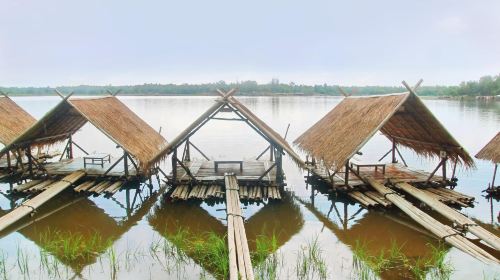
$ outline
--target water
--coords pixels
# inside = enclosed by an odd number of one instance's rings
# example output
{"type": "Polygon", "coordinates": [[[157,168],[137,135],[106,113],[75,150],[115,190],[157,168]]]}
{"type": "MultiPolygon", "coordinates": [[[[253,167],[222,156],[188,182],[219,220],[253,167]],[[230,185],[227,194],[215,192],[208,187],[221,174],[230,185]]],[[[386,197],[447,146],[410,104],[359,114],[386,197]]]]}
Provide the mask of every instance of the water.
{"type": "MultiPolygon", "coordinates": [[[[189,279],[212,278],[212,272],[194,256],[183,256],[171,251],[178,228],[188,229],[192,233],[214,232],[222,236],[225,232],[224,210],[221,204],[212,206],[198,203],[183,203],[173,204],[144,188],[140,195],[131,192],[131,198],[136,197],[134,211],[128,212],[124,206],[126,199],[125,191],[119,193],[112,199],[90,197],[76,200],[71,194],[65,194],[39,211],[35,217],[66,206],[45,218],[0,238],[0,280],[4,274],[10,279],[90,278],[95,279],[189,279]],[[63,244],[53,244],[57,232],[88,240],[98,235],[103,240],[94,242],[93,250],[86,259],[67,260],[60,254],[63,244]]],[[[365,243],[368,254],[375,256],[395,243],[402,248],[403,254],[410,260],[429,260],[431,253],[430,244],[437,246],[439,242],[420,231],[420,227],[397,211],[386,213],[362,210],[359,206],[338,201],[334,204],[321,194],[315,197],[313,206],[301,172],[291,160],[286,160],[284,166],[288,187],[297,198],[288,197],[281,203],[271,203],[267,205],[248,205],[244,212],[250,249],[255,251],[255,239],[260,235],[277,235],[279,264],[277,274],[280,279],[297,279],[299,254],[304,251],[312,240],[317,239],[327,270],[328,279],[359,279],[359,271],[353,270],[353,249],[359,241],[365,243]]],[[[472,156],[497,133],[500,127],[500,103],[446,100],[425,100],[426,104],[472,156]]],[[[333,97],[240,97],[241,101],[277,131],[284,134],[287,124],[291,124],[287,139],[292,141],[335,106],[342,99],[333,97]]],[[[160,129],[167,140],[172,139],[212,104],[213,97],[119,97],[132,109],[155,129],[160,129]]],[[[266,143],[258,134],[241,122],[225,122],[213,120],[190,139],[212,159],[237,159],[254,157],[266,148],[266,143]]],[[[463,211],[500,236],[497,218],[500,208],[497,202],[490,203],[480,193],[491,180],[493,168],[491,163],[477,160],[475,170],[458,170],[459,185],[456,190],[476,197],[476,206],[463,211]]],[[[447,248],[446,259],[454,269],[452,279],[500,278],[500,267],[485,265],[456,249],[447,248]]],[[[88,151],[104,151],[120,157],[120,150],[109,140],[90,125],[86,125],[73,139],[88,151]]],[[[60,100],[56,97],[21,97],[14,100],[38,119],[60,100]]],[[[390,144],[382,135],[376,135],[361,152],[369,159],[376,159],[390,148],[390,144]]],[[[416,157],[407,149],[402,152],[409,165],[431,171],[437,162],[416,157]]],[[[409,275],[397,269],[391,269],[381,274],[382,278],[396,279],[409,275]]],[[[12,207],[11,202],[0,195],[0,216],[12,207]]],[[[9,186],[4,184],[0,188],[4,192],[9,186]]],[[[163,168],[169,171],[170,167],[167,162],[163,168]]]]}

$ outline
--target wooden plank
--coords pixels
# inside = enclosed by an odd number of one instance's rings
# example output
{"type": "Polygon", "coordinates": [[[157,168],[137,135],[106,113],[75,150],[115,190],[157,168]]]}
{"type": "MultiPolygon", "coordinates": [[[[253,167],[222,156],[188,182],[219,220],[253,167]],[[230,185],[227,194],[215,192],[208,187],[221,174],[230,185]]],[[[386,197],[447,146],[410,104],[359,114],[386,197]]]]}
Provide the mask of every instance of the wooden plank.
{"type": "Polygon", "coordinates": [[[416,207],[399,195],[393,190],[385,186],[376,180],[370,177],[365,177],[364,180],[369,183],[372,187],[393,203],[396,206],[418,223],[441,239],[468,254],[486,263],[494,263],[499,264],[500,262],[493,256],[467,239],[458,232],[448,226],[441,223],[416,207]]]}
{"type": "Polygon", "coordinates": [[[33,198],[24,202],[18,207],[4,216],[0,217],[0,231],[6,230],[6,228],[22,218],[28,215],[34,211],[46,202],[64,190],[69,187],[81,178],[85,176],[85,172],[81,171],[78,171],[66,176],[58,182],[53,184],[50,188],[44,191],[33,198]]]}
{"type": "Polygon", "coordinates": [[[423,202],[436,211],[453,222],[457,223],[465,230],[467,230],[478,237],[491,246],[497,250],[500,250],[500,238],[481,227],[475,222],[469,218],[458,212],[434,198],[428,195],[424,192],[418,189],[407,183],[396,183],[397,187],[401,189],[423,202]]]}

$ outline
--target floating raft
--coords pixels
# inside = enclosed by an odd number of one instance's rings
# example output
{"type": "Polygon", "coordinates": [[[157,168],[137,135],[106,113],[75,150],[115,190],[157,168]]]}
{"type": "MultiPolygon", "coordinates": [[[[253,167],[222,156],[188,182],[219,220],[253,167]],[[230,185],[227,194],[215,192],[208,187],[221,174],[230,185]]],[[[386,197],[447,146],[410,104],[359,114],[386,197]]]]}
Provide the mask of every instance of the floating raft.
{"type": "MultiPolygon", "coordinates": [[[[215,184],[209,185],[198,185],[191,187],[185,184],[177,186],[171,194],[170,197],[175,200],[202,199],[200,200],[211,199],[224,199],[224,194],[223,187],[215,184]]],[[[281,194],[279,188],[276,186],[240,186],[239,197],[242,200],[259,201],[269,199],[273,199],[277,200],[281,199],[281,194]]]]}
{"type": "MultiPolygon", "coordinates": [[[[99,181],[89,180],[91,181],[85,181],[75,186],[73,190],[78,193],[83,193],[87,194],[96,195],[104,194],[110,196],[115,194],[124,185],[125,181],[111,181],[107,180],[99,181]]],[[[55,179],[38,179],[36,180],[32,180],[23,184],[19,184],[12,189],[12,193],[30,194],[35,193],[39,193],[51,188],[55,184],[59,181],[55,179]]]]}
{"type": "Polygon", "coordinates": [[[374,179],[369,177],[365,177],[364,180],[370,184],[373,188],[383,195],[401,210],[422,226],[441,239],[468,254],[486,263],[500,263],[495,257],[467,239],[466,237],[462,236],[462,233],[440,222],[421,210],[405,199],[397,192],[374,179]]]}
{"type": "Polygon", "coordinates": [[[56,182],[36,196],[35,197],[24,202],[18,207],[4,216],[0,217],[0,231],[4,230],[9,226],[16,222],[22,218],[36,211],[36,209],[64,190],[66,189],[85,176],[85,172],[81,171],[78,171],[66,176],[62,179],[56,182]]]}
{"type": "Polygon", "coordinates": [[[233,280],[242,279],[253,280],[254,278],[250,255],[240,204],[239,193],[241,190],[235,175],[228,172],[225,176],[227,223],[228,234],[227,234],[229,254],[229,279],[233,280]]]}

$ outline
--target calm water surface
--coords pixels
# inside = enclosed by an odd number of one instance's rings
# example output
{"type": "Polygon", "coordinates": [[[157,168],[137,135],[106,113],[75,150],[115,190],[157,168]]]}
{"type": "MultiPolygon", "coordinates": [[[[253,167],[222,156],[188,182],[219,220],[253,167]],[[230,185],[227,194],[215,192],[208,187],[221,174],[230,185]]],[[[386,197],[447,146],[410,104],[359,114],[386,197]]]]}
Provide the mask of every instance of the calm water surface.
{"type": "MultiPolygon", "coordinates": [[[[171,203],[163,200],[161,194],[144,191],[138,195],[130,193],[135,207],[129,212],[126,207],[126,194],[123,190],[112,199],[98,198],[77,198],[65,193],[33,216],[42,218],[36,221],[26,219],[0,238],[0,279],[5,275],[9,279],[69,279],[189,279],[212,278],[211,274],[195,259],[188,258],[180,260],[174,256],[163,254],[156,248],[172,246],[171,240],[161,235],[173,236],[180,227],[196,233],[211,231],[223,235],[225,228],[223,205],[209,205],[197,203],[171,203]],[[50,246],[56,232],[67,232],[88,240],[97,233],[104,240],[109,240],[111,244],[95,241],[96,249],[92,257],[82,261],[64,261],[50,246]]],[[[359,275],[353,269],[352,249],[357,242],[365,242],[369,254],[377,255],[395,242],[411,260],[430,258],[431,250],[428,244],[438,245],[436,241],[417,225],[397,211],[381,212],[362,210],[358,205],[329,200],[321,193],[315,196],[313,205],[301,171],[288,159],[284,165],[290,195],[283,202],[247,206],[244,212],[250,249],[254,250],[256,236],[276,234],[278,240],[280,265],[277,272],[280,279],[297,279],[296,266],[299,252],[315,238],[319,242],[322,255],[328,267],[328,279],[357,279],[359,275]]],[[[424,100],[428,106],[472,156],[500,130],[500,102],[486,103],[441,100],[424,100]]],[[[292,141],[338,103],[342,99],[333,97],[240,97],[240,100],[277,131],[284,134],[287,124],[291,124],[287,140],[292,141]]],[[[167,140],[172,139],[212,104],[214,97],[119,97],[155,129],[160,129],[167,140]]],[[[266,147],[266,142],[246,125],[239,122],[223,122],[213,120],[192,137],[191,141],[213,159],[236,159],[256,157],[266,147]]],[[[500,209],[498,202],[485,200],[481,192],[491,180],[493,167],[489,162],[477,161],[477,170],[458,170],[459,185],[456,190],[476,197],[476,207],[462,210],[499,236],[497,217],[500,209]]],[[[446,258],[454,269],[452,279],[500,279],[500,267],[486,265],[453,248],[448,248],[446,258]]],[[[121,156],[115,145],[88,123],[73,139],[89,151],[109,152],[113,155],[121,156]]],[[[27,111],[39,118],[58,102],[58,98],[46,97],[14,98],[27,111]]],[[[390,148],[390,144],[382,135],[376,135],[363,149],[364,157],[374,161],[390,148]]],[[[407,149],[402,152],[409,165],[431,171],[437,162],[416,157],[407,149]]],[[[9,211],[13,203],[0,195],[0,216],[9,211]]],[[[381,274],[384,279],[397,279],[402,277],[401,271],[394,270],[381,274]]],[[[0,190],[5,193],[9,186],[0,184],[0,190]]],[[[170,166],[165,162],[164,169],[170,171],[170,166]]]]}

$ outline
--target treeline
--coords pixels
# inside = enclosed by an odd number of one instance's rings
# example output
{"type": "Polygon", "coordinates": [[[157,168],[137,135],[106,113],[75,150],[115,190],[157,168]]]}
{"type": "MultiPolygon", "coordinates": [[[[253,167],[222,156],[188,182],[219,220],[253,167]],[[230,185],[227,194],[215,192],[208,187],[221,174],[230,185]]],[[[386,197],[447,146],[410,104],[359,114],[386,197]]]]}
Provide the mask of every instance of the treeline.
{"type": "Polygon", "coordinates": [[[480,78],[479,81],[474,81],[462,82],[459,86],[449,87],[446,93],[447,95],[456,96],[493,96],[500,95],[500,74],[495,76],[485,76],[480,78]]]}
{"type": "MultiPolygon", "coordinates": [[[[274,81],[268,84],[259,84],[254,81],[247,81],[236,83],[225,83],[223,80],[216,83],[194,84],[149,84],[126,86],[90,86],[86,85],[76,86],[66,86],[54,88],[48,87],[18,87],[0,88],[4,92],[14,95],[54,95],[54,90],[56,89],[66,94],[72,92],[78,95],[96,95],[107,94],[107,91],[114,92],[120,90],[120,95],[216,95],[216,89],[228,90],[231,88],[239,88],[239,95],[278,95],[282,94],[293,95],[325,95],[340,96],[341,93],[337,85],[302,85],[293,83],[285,84],[274,81]]],[[[418,95],[433,96],[457,96],[466,95],[470,96],[483,95],[496,95],[500,94],[500,75],[495,77],[487,76],[482,78],[476,82],[464,82],[457,86],[423,86],[418,91],[418,95]]],[[[349,87],[341,86],[346,93],[357,95],[373,95],[402,92],[406,91],[405,87],[376,86],[364,86],[360,87],[356,86],[349,87]]]]}

